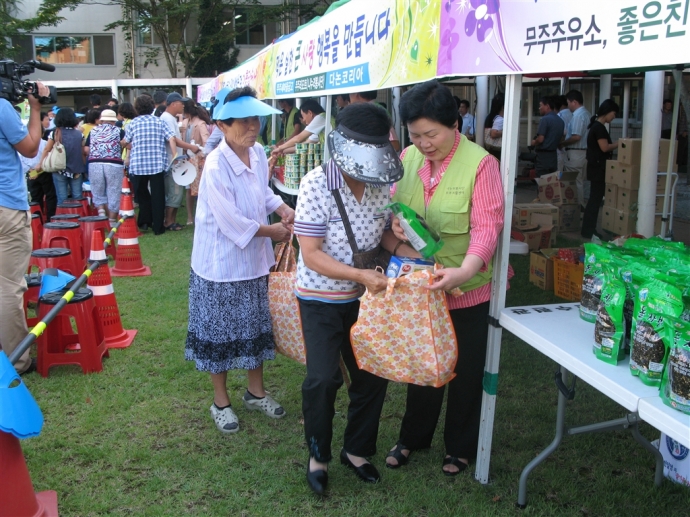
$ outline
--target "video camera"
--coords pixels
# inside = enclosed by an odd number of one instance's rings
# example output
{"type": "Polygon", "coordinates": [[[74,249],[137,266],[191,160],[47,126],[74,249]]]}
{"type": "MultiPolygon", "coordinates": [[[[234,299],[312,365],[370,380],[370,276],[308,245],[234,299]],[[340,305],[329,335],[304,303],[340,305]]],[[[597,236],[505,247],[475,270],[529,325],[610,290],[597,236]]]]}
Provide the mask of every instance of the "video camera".
{"type": "Polygon", "coordinates": [[[38,89],[36,83],[23,80],[21,77],[34,73],[36,69],[52,72],[55,71],[55,66],[35,60],[28,61],[20,65],[11,60],[0,60],[0,97],[5,99],[12,103],[17,103],[21,101],[29,94],[36,96],[41,104],[53,104],[57,103],[57,92],[54,86],[49,86],[50,94],[48,97],[38,97],[38,89]]]}

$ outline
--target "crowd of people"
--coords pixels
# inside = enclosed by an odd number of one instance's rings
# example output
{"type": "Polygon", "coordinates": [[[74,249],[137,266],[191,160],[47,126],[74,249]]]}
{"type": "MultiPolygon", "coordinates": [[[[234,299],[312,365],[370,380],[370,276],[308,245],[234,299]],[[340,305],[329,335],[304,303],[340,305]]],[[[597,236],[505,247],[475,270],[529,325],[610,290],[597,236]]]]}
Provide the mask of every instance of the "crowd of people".
{"type": "MultiPolygon", "coordinates": [[[[450,316],[459,343],[455,378],[441,388],[409,384],[398,440],[387,452],[385,466],[394,470],[405,466],[413,452],[430,447],[446,399],[443,433],[445,453],[439,468],[446,477],[464,472],[477,454],[494,255],[504,223],[503,189],[499,166],[503,121],[503,95],[494,96],[485,124],[485,149],[474,143],[475,125],[468,101],[454,98],[447,87],[433,80],[409,88],[400,99],[400,116],[413,144],[402,150],[388,112],[376,102],[376,91],[336,96],[338,111],[329,134],[324,131],[328,115],[317,101],[305,100],[298,109],[292,99],[280,100],[279,111],[258,100],[252,88],[224,89],[217,93],[211,113],[188,97],[159,91],[138,96],[133,105],[112,99],[102,109],[97,95],[83,114],[66,107],[40,114],[38,101],[30,95],[31,115],[25,126],[7,101],[0,101],[0,114],[5,122],[0,151],[11,157],[0,165],[0,278],[2,282],[0,341],[8,354],[28,332],[21,301],[31,244],[25,180],[11,171],[23,167],[32,198],[44,200],[47,218],[64,200],[81,195],[82,183],[88,177],[95,205],[114,223],[118,213],[120,188],[125,172],[129,175],[139,210],[137,224],[142,231],[151,228],[155,235],[183,229],[175,220],[186,193],[188,224],[195,227],[189,286],[189,320],[184,356],[210,377],[213,393],[210,413],[219,432],[232,435],[241,429],[227,386],[228,370],[247,370],[247,387],[241,399],[244,407],[280,420],[287,412],[264,388],[264,362],[276,358],[268,297],[268,274],[275,261],[272,243],[299,239],[295,293],[299,305],[307,362],[302,394],[305,440],[308,448],[307,485],[318,495],[327,490],[332,449],[336,394],[344,379],[339,364],[341,356],[351,379],[346,427],[338,459],[366,483],[377,483],[382,476],[369,459],[377,452],[377,437],[388,381],[357,367],[349,332],[358,318],[362,288],[373,294],[386,290],[388,279],[381,271],[357,267],[356,255],[381,248],[396,256],[419,258],[397,218],[386,208],[391,201],[403,203],[423,216],[446,243],[434,258],[443,265],[428,288],[447,292],[460,287],[463,297],[446,296],[450,316]],[[270,189],[271,159],[294,150],[295,144],[307,141],[328,145],[332,159],[305,174],[293,207],[270,189]],[[176,184],[167,170],[184,149],[198,171],[188,190],[176,184]],[[42,173],[41,166],[57,144],[65,147],[66,165],[62,171],[42,173]],[[278,142],[268,153],[263,143],[273,140],[272,116],[279,115],[278,142]],[[353,234],[357,250],[349,247],[348,232],[353,234]]],[[[603,166],[615,147],[606,128],[620,108],[607,99],[592,118],[584,107],[581,93],[573,89],[564,99],[543,97],[538,104],[542,117],[535,140],[538,174],[561,170],[578,170],[578,198],[583,205],[585,176],[592,184],[582,232],[592,235],[604,188],[603,166]]],[[[28,351],[15,366],[21,374],[32,370],[28,351]]]]}
{"type": "Polygon", "coordinates": [[[67,107],[55,107],[50,111],[40,113],[42,137],[38,153],[33,159],[21,158],[30,198],[44,205],[44,215],[48,221],[55,214],[57,205],[81,195],[83,182],[89,181],[94,202],[100,215],[107,216],[114,226],[119,212],[119,195],[123,177],[126,173],[132,182],[135,194],[135,201],[141,208],[138,224],[142,232],[152,228],[155,235],[183,229],[175,220],[185,194],[188,211],[187,225],[193,225],[194,206],[203,165],[202,151],[214,126],[205,107],[175,92],[169,93],[158,90],[153,95],[141,94],[133,104],[112,99],[102,106],[100,94],[90,95],[91,106],[83,106],[78,113],[67,107]],[[178,156],[184,150],[200,155],[194,161],[197,168],[197,177],[192,186],[186,189],[176,184],[168,172],[173,156],[178,156]],[[43,172],[44,162],[56,145],[63,146],[67,163],[63,170],[43,172]],[[163,127],[163,123],[172,133],[173,141],[163,127]],[[149,119],[155,111],[158,115],[155,120],[149,119]]]}
{"type": "MultiPolygon", "coordinates": [[[[263,389],[263,363],[274,358],[275,348],[268,304],[268,273],[275,261],[271,241],[287,241],[296,234],[300,246],[295,287],[306,350],[307,369],[302,391],[305,438],[310,454],[305,480],[314,492],[321,495],[327,488],[336,394],[344,379],[338,363],[341,355],[350,377],[348,419],[339,460],[365,482],[379,482],[380,472],[368,459],[376,453],[378,428],[388,381],[357,367],[350,341],[350,329],[357,320],[362,286],[374,294],[387,288],[387,277],[377,270],[356,268],[355,254],[382,248],[398,256],[419,257],[395,217],[385,208],[393,199],[412,207],[437,229],[446,244],[435,259],[444,265],[429,288],[448,292],[459,286],[466,294],[458,298],[448,297],[451,320],[457,331],[459,352],[455,377],[445,389],[408,385],[406,413],[402,419],[399,440],[387,454],[386,467],[399,468],[407,464],[410,453],[429,447],[448,391],[444,433],[446,454],[440,463],[445,476],[458,475],[475,458],[478,438],[493,256],[503,224],[503,192],[497,159],[461,133],[456,104],[449,89],[434,80],[411,88],[401,97],[400,112],[413,144],[398,154],[399,142],[388,114],[369,92],[339,96],[339,110],[330,134],[324,132],[326,113],[316,101],[304,101],[299,108],[303,129],[284,124],[292,133],[271,151],[273,157],[290,151],[295,143],[317,140],[329,146],[332,158],[302,178],[294,210],[269,188],[269,161],[259,140],[263,118],[275,112],[248,87],[221,93],[213,111],[220,145],[207,156],[199,191],[189,289],[189,326],[184,357],[209,374],[214,393],[210,413],[220,433],[237,433],[241,426],[226,386],[228,370],[247,370],[248,378],[242,404],[271,418],[283,418],[287,411],[263,389]],[[353,233],[357,252],[348,246],[346,219],[353,233]],[[275,212],[279,220],[269,225],[267,216],[275,212]]],[[[280,111],[294,122],[294,104],[284,103],[280,111]]]]}

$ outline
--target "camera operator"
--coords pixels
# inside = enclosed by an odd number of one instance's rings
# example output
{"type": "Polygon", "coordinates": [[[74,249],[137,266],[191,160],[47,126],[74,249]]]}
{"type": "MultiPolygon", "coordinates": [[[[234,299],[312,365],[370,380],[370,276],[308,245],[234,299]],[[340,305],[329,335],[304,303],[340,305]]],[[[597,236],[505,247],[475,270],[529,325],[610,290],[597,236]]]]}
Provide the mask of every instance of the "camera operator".
{"type": "MultiPolygon", "coordinates": [[[[39,99],[29,93],[28,99],[31,110],[28,125],[25,127],[14,107],[7,99],[0,98],[0,183],[0,347],[9,356],[26,336],[28,332],[23,306],[23,293],[28,289],[23,275],[27,272],[32,246],[31,219],[29,210],[26,183],[18,153],[27,158],[32,158],[36,156],[42,136],[39,99]]],[[[28,373],[35,370],[35,362],[30,360],[28,349],[15,364],[15,368],[19,374],[28,373]]],[[[50,93],[47,87],[38,81],[38,96],[47,97],[50,93]]]]}

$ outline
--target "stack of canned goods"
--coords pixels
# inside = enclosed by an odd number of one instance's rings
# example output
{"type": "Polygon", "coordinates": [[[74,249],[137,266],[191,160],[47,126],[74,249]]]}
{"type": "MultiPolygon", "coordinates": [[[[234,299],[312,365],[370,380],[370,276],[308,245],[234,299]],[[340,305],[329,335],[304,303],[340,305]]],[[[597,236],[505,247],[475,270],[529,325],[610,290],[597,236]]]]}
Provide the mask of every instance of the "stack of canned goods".
{"type": "Polygon", "coordinates": [[[286,155],[285,162],[284,184],[286,188],[298,189],[300,181],[307,173],[322,163],[322,151],[320,143],[297,143],[295,154],[286,155]]]}

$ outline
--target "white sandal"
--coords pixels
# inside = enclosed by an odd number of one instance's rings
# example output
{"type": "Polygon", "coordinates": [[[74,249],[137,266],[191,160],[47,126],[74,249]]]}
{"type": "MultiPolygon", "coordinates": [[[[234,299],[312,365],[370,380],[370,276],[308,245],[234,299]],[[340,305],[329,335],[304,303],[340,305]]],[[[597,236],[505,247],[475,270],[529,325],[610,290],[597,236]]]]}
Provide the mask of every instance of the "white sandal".
{"type": "Polygon", "coordinates": [[[230,406],[222,409],[218,409],[215,404],[211,404],[210,411],[216,425],[216,426],[221,433],[228,434],[233,434],[239,432],[239,419],[230,406]]]}
{"type": "Polygon", "coordinates": [[[246,409],[251,410],[260,410],[267,416],[271,418],[278,419],[283,418],[286,414],[284,408],[271,397],[268,394],[264,397],[260,399],[255,398],[248,398],[248,394],[251,397],[251,394],[247,391],[243,397],[243,402],[246,409]]]}

